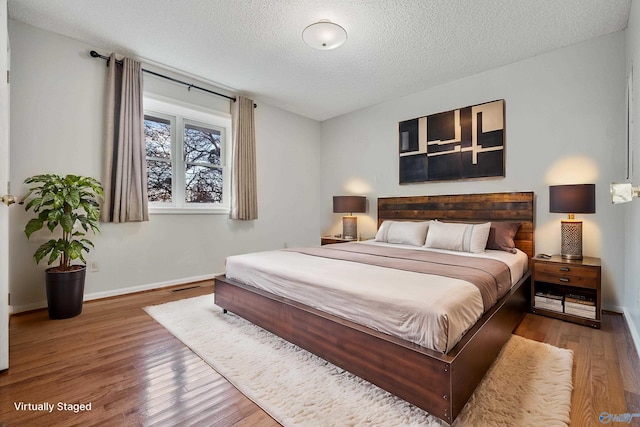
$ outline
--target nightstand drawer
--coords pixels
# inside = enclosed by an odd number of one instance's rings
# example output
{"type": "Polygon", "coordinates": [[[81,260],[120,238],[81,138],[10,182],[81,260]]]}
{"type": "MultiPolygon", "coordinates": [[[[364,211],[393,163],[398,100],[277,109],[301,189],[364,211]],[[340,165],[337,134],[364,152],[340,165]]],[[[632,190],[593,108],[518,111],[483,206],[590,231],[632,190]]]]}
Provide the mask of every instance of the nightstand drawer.
{"type": "Polygon", "coordinates": [[[554,273],[540,272],[538,268],[536,268],[535,275],[535,280],[542,282],[579,287],[595,289],[598,287],[599,282],[596,277],[573,276],[554,273]]]}
{"type": "Polygon", "coordinates": [[[542,274],[553,275],[560,277],[578,277],[590,279],[597,279],[599,275],[599,269],[581,266],[577,266],[548,263],[535,263],[535,274],[538,275],[542,274]]]}

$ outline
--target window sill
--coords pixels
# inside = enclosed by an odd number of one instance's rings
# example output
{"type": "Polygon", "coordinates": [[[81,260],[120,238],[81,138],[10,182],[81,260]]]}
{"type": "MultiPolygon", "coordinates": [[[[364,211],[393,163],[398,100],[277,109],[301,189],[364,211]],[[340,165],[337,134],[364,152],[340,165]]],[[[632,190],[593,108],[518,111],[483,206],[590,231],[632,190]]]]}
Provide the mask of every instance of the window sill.
{"type": "Polygon", "coordinates": [[[149,206],[149,214],[152,215],[218,215],[229,215],[230,211],[229,207],[165,207],[149,206]]]}

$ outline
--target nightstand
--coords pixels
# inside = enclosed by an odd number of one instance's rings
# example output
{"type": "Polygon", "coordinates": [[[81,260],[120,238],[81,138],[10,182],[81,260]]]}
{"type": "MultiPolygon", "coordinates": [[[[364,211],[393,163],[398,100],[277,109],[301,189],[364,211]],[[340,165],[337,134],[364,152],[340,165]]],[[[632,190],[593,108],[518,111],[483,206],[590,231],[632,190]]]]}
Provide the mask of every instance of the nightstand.
{"type": "Polygon", "coordinates": [[[533,276],[531,290],[531,312],[597,328],[601,328],[601,259],[592,257],[585,257],[581,260],[567,260],[558,255],[554,255],[548,259],[544,259],[537,257],[533,259],[533,276]]]}
{"type": "Polygon", "coordinates": [[[357,239],[347,239],[331,236],[322,236],[321,239],[321,245],[340,243],[353,242],[357,241],[357,239]]]}

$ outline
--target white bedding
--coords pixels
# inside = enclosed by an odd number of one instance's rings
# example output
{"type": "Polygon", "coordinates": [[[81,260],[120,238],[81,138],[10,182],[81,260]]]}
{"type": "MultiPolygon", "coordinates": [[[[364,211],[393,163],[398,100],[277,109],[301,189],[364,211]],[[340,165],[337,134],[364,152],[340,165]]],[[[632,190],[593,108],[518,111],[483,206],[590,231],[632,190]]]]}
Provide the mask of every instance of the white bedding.
{"type": "MultiPolygon", "coordinates": [[[[227,277],[290,299],[371,328],[444,353],[452,349],[462,336],[483,315],[483,304],[480,292],[476,286],[463,280],[427,274],[306,255],[296,252],[275,250],[227,257],[226,268],[227,277]]],[[[423,248],[406,245],[408,249],[450,253],[466,256],[498,259],[506,263],[511,271],[512,285],[516,283],[528,269],[528,257],[520,250],[516,254],[489,250],[481,254],[465,253],[423,248]]],[[[361,243],[382,246],[403,247],[403,245],[367,241],[361,243]]]]}

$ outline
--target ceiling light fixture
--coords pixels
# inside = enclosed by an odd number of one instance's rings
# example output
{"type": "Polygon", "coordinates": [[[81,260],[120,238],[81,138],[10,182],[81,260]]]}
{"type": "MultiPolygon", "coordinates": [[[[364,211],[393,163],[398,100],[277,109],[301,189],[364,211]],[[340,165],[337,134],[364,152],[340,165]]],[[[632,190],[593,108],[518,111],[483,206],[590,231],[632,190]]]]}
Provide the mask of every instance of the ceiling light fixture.
{"type": "Polygon", "coordinates": [[[344,28],[328,20],[321,20],[308,26],[302,31],[302,37],[306,44],[316,49],[323,50],[329,50],[337,48],[344,44],[347,38],[347,33],[344,28]]]}

